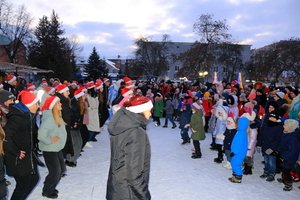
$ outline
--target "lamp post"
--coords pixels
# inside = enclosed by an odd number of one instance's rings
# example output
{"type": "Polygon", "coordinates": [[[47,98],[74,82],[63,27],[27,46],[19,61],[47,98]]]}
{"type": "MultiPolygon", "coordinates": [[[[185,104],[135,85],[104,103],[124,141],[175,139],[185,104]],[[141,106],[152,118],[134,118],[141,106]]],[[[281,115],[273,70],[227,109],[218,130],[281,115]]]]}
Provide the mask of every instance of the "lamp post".
{"type": "Polygon", "coordinates": [[[199,74],[198,72],[200,79],[204,82],[205,81],[205,77],[209,74],[208,73],[207,71],[199,71],[199,74]]]}

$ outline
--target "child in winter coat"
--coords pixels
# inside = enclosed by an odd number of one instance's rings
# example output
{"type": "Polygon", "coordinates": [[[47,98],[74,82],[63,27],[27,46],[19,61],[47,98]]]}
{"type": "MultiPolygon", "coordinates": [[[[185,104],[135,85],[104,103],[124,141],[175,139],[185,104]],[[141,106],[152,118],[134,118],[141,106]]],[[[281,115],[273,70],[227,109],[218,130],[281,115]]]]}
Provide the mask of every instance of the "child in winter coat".
{"type": "Polygon", "coordinates": [[[160,126],[160,119],[163,115],[164,104],[162,95],[159,93],[157,93],[154,101],[153,114],[153,118],[155,122],[155,126],[160,126]]]}
{"type": "Polygon", "coordinates": [[[170,94],[167,94],[165,98],[165,100],[166,100],[164,109],[165,111],[165,123],[163,127],[163,128],[167,128],[168,126],[168,122],[169,120],[172,124],[173,125],[172,128],[173,129],[177,127],[173,119],[174,109],[171,99],[171,98],[170,94]]]}
{"type": "Polygon", "coordinates": [[[224,100],[223,104],[218,106],[216,110],[217,121],[216,122],[216,127],[213,133],[213,137],[216,138],[216,148],[218,152],[218,157],[214,159],[214,162],[218,163],[222,163],[223,159],[223,147],[224,135],[226,128],[226,121],[228,114],[228,107],[226,102],[224,100]]]}
{"type": "Polygon", "coordinates": [[[297,120],[291,119],[287,119],[284,123],[283,127],[284,127],[283,133],[280,143],[279,148],[279,152],[281,156],[283,159],[283,168],[282,172],[281,179],[276,179],[280,182],[283,182],[284,186],[283,191],[288,191],[292,190],[293,180],[290,173],[294,166],[297,160],[299,155],[300,143],[297,137],[295,130],[300,127],[299,126],[299,122],[297,120]]]}
{"type": "Polygon", "coordinates": [[[179,127],[181,131],[180,132],[182,140],[182,144],[190,143],[190,139],[188,133],[189,126],[191,118],[191,104],[184,104],[183,110],[180,119],[180,123],[179,127]]]}
{"type": "Polygon", "coordinates": [[[234,183],[241,183],[242,179],[243,172],[242,171],[242,165],[246,155],[247,151],[248,141],[247,135],[247,131],[249,124],[249,120],[246,118],[242,117],[238,119],[238,128],[231,145],[231,154],[230,152],[231,159],[232,173],[233,171],[232,177],[229,178],[229,182],[230,181],[234,183]]]}
{"type": "Polygon", "coordinates": [[[234,121],[234,117],[232,113],[229,113],[228,116],[226,123],[226,129],[224,135],[225,136],[224,141],[224,148],[225,154],[227,161],[223,167],[228,168],[226,169],[231,169],[231,165],[230,163],[231,159],[230,155],[231,151],[231,147],[232,141],[237,131],[236,122],[234,121]]]}
{"type": "Polygon", "coordinates": [[[265,163],[264,164],[264,173],[259,177],[262,178],[268,178],[265,180],[269,182],[274,181],[274,177],[276,173],[276,153],[274,152],[278,152],[278,147],[280,143],[281,136],[283,131],[281,121],[280,122],[278,112],[274,111],[269,114],[269,117],[263,130],[262,131],[262,150],[264,158],[265,163]]]}
{"type": "Polygon", "coordinates": [[[201,151],[200,144],[199,140],[204,140],[205,138],[205,134],[204,129],[205,119],[203,115],[203,110],[202,110],[200,105],[196,103],[193,103],[192,106],[192,115],[190,124],[190,128],[192,132],[191,138],[192,138],[195,151],[191,157],[192,159],[201,158],[202,154],[201,151]]]}
{"type": "Polygon", "coordinates": [[[244,105],[244,112],[241,117],[245,117],[249,120],[248,137],[248,148],[247,155],[244,162],[244,167],[243,174],[246,175],[252,175],[253,160],[254,152],[256,146],[257,140],[258,131],[259,123],[256,121],[258,120],[256,114],[253,109],[254,108],[254,104],[251,102],[249,102],[244,105]]]}

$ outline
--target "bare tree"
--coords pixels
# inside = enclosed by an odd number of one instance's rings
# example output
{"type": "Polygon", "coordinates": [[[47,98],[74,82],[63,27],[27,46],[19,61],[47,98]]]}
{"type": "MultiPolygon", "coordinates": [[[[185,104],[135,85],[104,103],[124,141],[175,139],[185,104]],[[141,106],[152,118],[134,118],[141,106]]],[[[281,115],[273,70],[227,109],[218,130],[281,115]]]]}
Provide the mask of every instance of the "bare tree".
{"type": "MultiPolygon", "coordinates": [[[[148,38],[141,38],[135,41],[135,45],[138,47],[135,53],[137,64],[138,65],[142,66],[143,71],[140,71],[141,74],[146,76],[149,78],[155,78],[159,77],[162,73],[166,72],[168,64],[167,59],[169,55],[168,50],[168,44],[170,43],[169,36],[167,35],[163,35],[162,40],[161,42],[154,42],[152,41],[148,38]]],[[[140,66],[136,68],[140,70],[140,66]]]]}
{"type": "Polygon", "coordinates": [[[201,41],[207,43],[218,43],[222,41],[226,41],[231,38],[231,35],[226,32],[230,29],[226,23],[226,20],[214,20],[212,14],[202,14],[193,25],[194,32],[201,36],[201,41]]]}
{"type": "Polygon", "coordinates": [[[9,58],[10,62],[14,63],[17,62],[17,57],[21,49],[25,47],[29,41],[29,40],[31,36],[30,24],[32,23],[32,19],[29,14],[26,10],[24,6],[21,6],[14,10],[12,4],[7,3],[6,0],[0,0],[0,33],[6,36],[11,39],[12,42],[8,45],[4,46],[5,50],[6,51],[9,58]]]}

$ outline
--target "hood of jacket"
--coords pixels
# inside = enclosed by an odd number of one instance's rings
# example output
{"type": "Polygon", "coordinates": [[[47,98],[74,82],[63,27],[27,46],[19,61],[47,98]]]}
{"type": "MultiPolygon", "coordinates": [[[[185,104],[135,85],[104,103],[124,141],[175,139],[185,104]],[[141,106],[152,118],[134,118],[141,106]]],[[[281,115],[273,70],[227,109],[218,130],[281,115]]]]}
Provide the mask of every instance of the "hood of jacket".
{"type": "Polygon", "coordinates": [[[135,128],[142,127],[140,128],[146,129],[146,127],[149,121],[143,115],[135,113],[129,111],[124,108],[121,108],[113,117],[109,124],[108,125],[108,131],[111,136],[115,136],[121,134],[130,129],[135,128]]]}
{"type": "Polygon", "coordinates": [[[249,125],[249,120],[247,118],[243,117],[242,117],[238,119],[238,131],[247,131],[247,129],[249,125]]]}

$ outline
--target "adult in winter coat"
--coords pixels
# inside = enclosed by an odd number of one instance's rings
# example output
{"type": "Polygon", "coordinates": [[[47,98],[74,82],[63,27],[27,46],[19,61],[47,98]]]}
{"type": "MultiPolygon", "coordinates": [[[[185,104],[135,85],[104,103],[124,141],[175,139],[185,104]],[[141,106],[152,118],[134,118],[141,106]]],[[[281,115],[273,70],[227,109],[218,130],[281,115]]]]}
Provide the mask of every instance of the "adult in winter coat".
{"type": "Polygon", "coordinates": [[[67,134],[64,122],[61,116],[61,112],[62,108],[61,106],[60,99],[56,96],[52,96],[47,98],[42,108],[42,122],[38,132],[39,147],[43,154],[44,159],[49,172],[45,179],[44,184],[42,195],[49,198],[58,198],[58,192],[56,188],[60,180],[64,167],[62,164],[64,159],[62,151],[64,147],[66,142],[67,134]]]}
{"type": "Polygon", "coordinates": [[[16,186],[11,198],[11,200],[21,200],[26,199],[31,192],[37,184],[39,179],[39,173],[38,173],[36,156],[34,153],[34,147],[36,146],[33,142],[33,128],[36,122],[36,113],[39,107],[37,95],[26,91],[21,91],[19,95],[19,100],[20,102],[10,107],[10,111],[7,116],[8,120],[5,129],[6,139],[4,143],[4,155],[7,173],[9,176],[13,176],[16,182],[16,186]]]}
{"type": "Polygon", "coordinates": [[[64,156],[65,158],[67,154],[71,154],[72,157],[74,154],[73,143],[72,145],[71,127],[73,126],[72,121],[72,115],[71,104],[70,100],[69,95],[70,94],[69,89],[66,85],[62,84],[56,87],[56,92],[57,90],[56,96],[60,98],[60,101],[62,105],[62,117],[66,125],[65,125],[67,133],[67,139],[66,144],[63,150],[64,156]]]}
{"type": "Polygon", "coordinates": [[[233,175],[229,179],[231,182],[236,183],[241,183],[242,179],[243,172],[242,171],[242,165],[247,153],[248,141],[247,135],[247,131],[249,124],[249,120],[246,118],[242,117],[238,119],[238,128],[231,145],[231,152],[230,156],[232,157],[231,160],[231,164],[233,175]]]}
{"type": "Polygon", "coordinates": [[[107,185],[106,199],[111,200],[150,200],[151,198],[150,193],[148,189],[150,168],[150,145],[148,137],[146,133],[146,127],[149,121],[151,114],[151,110],[153,106],[150,100],[143,96],[135,95],[114,115],[108,126],[108,131],[111,137],[110,139],[111,143],[111,161],[107,185]]]}
{"type": "Polygon", "coordinates": [[[95,86],[93,83],[92,85],[88,87],[88,93],[87,97],[88,105],[88,117],[89,121],[87,125],[89,136],[88,141],[96,141],[98,140],[94,137],[100,133],[100,127],[99,114],[98,110],[99,104],[97,93],[95,90],[95,86]]]}

